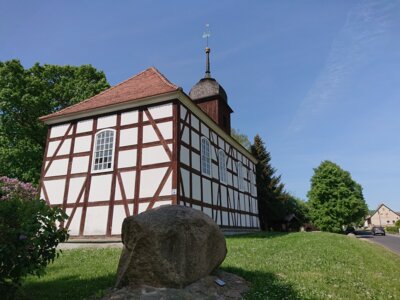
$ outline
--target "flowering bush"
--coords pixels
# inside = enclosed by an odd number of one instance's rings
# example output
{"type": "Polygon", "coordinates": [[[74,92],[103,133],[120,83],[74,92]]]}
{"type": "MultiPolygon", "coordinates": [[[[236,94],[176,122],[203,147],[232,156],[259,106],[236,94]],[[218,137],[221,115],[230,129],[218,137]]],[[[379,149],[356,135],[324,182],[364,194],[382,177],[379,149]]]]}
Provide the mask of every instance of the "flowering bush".
{"type": "Polygon", "coordinates": [[[16,179],[3,176],[0,179],[0,200],[6,200],[12,197],[20,197],[20,198],[28,201],[31,199],[35,198],[37,194],[37,190],[32,184],[28,183],[21,182],[16,179]]]}
{"type": "Polygon", "coordinates": [[[67,217],[60,208],[51,208],[42,200],[38,198],[36,189],[30,184],[19,182],[18,180],[5,177],[0,177],[0,293],[5,299],[14,297],[14,293],[21,282],[22,278],[29,274],[40,276],[44,273],[45,267],[56,258],[60,254],[55,250],[58,244],[67,240],[68,236],[66,229],[61,229],[57,227],[56,222],[63,222],[67,217]]]}

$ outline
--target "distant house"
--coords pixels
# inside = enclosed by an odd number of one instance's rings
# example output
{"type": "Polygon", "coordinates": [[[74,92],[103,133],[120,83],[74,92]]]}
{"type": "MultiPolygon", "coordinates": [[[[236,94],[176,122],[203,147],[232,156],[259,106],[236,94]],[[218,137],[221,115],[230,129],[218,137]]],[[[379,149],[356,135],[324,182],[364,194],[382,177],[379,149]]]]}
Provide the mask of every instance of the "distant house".
{"type": "Polygon", "coordinates": [[[384,204],[380,204],[375,212],[371,215],[367,216],[365,223],[365,226],[371,227],[374,226],[382,226],[384,227],[389,226],[393,226],[396,222],[396,221],[400,220],[400,213],[394,211],[384,204]]]}

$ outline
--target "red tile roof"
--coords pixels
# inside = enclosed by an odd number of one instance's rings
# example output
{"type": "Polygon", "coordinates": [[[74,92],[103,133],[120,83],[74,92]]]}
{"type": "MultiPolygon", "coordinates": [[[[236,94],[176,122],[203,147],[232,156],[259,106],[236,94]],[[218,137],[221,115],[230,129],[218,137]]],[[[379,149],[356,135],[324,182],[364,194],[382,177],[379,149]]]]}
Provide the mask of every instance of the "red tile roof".
{"type": "Polygon", "coordinates": [[[169,80],[154,67],[151,67],[146,70],[112,87],[94,96],[76,104],[63,109],[57,112],[42,117],[39,119],[43,121],[45,120],[76,113],[104,107],[125,102],[138,100],[144,98],[163,94],[175,91],[180,88],[169,81],[169,80]]]}

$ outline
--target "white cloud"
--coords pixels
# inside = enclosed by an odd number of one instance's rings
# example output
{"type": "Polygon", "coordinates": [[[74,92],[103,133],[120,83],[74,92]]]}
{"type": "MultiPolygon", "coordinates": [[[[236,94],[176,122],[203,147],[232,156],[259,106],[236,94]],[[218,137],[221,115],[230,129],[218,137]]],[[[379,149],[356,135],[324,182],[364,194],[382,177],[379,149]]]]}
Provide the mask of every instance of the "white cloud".
{"type": "Polygon", "coordinates": [[[385,33],[391,24],[392,12],[392,8],[400,3],[391,2],[363,1],[348,13],[346,21],[343,27],[333,41],[329,55],[324,66],[303,100],[300,104],[289,128],[290,132],[297,132],[303,129],[308,121],[322,114],[337,101],[340,101],[338,97],[339,93],[343,91],[352,79],[355,71],[367,63],[374,51],[375,46],[380,43],[385,33]]]}

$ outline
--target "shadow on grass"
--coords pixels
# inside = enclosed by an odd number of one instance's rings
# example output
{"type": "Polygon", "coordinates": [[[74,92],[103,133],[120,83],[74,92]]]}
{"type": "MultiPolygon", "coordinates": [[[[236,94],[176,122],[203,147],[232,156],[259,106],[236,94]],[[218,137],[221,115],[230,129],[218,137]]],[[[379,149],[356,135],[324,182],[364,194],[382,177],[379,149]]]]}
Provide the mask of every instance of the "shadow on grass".
{"type": "Polygon", "coordinates": [[[84,299],[95,295],[99,297],[103,295],[103,291],[111,287],[115,284],[116,279],[115,275],[107,275],[109,276],[96,277],[85,279],[79,278],[79,276],[68,276],[62,277],[52,280],[45,279],[45,280],[38,279],[35,281],[25,282],[22,286],[17,295],[17,299],[27,299],[31,300],[39,299],[43,300],[48,299],[54,300],[61,299],[84,299]]]}
{"type": "Polygon", "coordinates": [[[297,292],[292,285],[286,282],[276,274],[268,272],[256,271],[248,271],[240,268],[232,267],[220,267],[224,271],[236,274],[244,278],[251,283],[250,291],[245,295],[245,299],[289,299],[294,300],[301,299],[297,292]]]}
{"type": "Polygon", "coordinates": [[[249,239],[259,238],[266,239],[272,239],[270,238],[281,237],[289,234],[291,233],[285,232],[254,232],[256,233],[251,233],[237,234],[233,235],[225,236],[225,238],[230,239],[238,239],[236,238],[244,239],[242,238],[249,239]]]}

